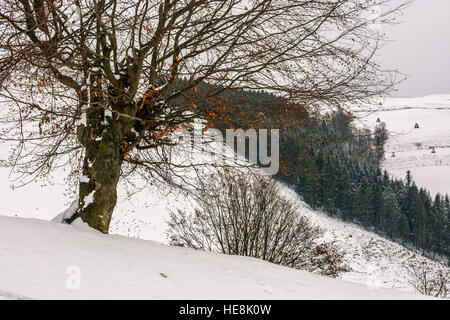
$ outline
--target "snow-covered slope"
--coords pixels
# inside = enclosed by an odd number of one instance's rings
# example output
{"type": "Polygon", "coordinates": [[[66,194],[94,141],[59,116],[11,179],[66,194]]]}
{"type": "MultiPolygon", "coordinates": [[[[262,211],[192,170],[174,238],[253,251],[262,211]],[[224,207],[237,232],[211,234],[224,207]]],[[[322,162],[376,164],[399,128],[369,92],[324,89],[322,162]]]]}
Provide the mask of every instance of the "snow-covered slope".
{"type": "Polygon", "coordinates": [[[94,230],[39,220],[0,216],[0,297],[7,299],[187,299],[422,299],[427,297],[419,295],[387,289],[370,289],[363,285],[314,275],[309,273],[272,264],[257,259],[197,251],[185,248],[171,247],[151,241],[133,239],[127,237],[102,234],[94,230]]]}
{"type": "MultiPolygon", "coordinates": [[[[326,238],[334,241],[346,251],[346,261],[354,270],[342,275],[342,279],[363,284],[372,288],[395,288],[411,292],[413,291],[408,271],[409,266],[424,261],[437,268],[439,263],[424,258],[419,254],[353,225],[330,217],[320,212],[312,210],[289,188],[282,186],[283,192],[296,203],[301,214],[307,215],[318,225],[326,230],[326,238]]],[[[144,182],[139,191],[130,195],[123,182],[119,188],[119,200],[113,216],[110,233],[125,236],[156,241],[160,243],[167,243],[165,233],[167,226],[166,219],[170,210],[178,208],[191,208],[194,204],[191,200],[176,192],[148,186],[144,182]]],[[[8,171],[0,168],[0,178],[4,183],[0,184],[0,235],[10,226],[2,222],[15,220],[3,220],[2,215],[50,220],[69,206],[74,196],[64,181],[65,172],[55,172],[54,184],[41,187],[41,181],[19,189],[13,190],[8,188],[8,171]]],[[[68,226],[53,226],[42,221],[26,220],[25,225],[48,228],[48,237],[61,230],[76,232],[68,226]]],[[[429,132],[429,135],[420,135],[429,144],[433,142],[432,130],[419,131],[428,127],[426,122],[420,121],[421,128],[411,132],[429,132]]],[[[25,254],[19,254],[15,256],[18,270],[26,270],[28,261],[25,254]]],[[[108,249],[108,259],[113,255],[119,260],[123,258],[121,250],[114,254],[113,241],[110,245],[104,244],[108,249]]],[[[444,123],[445,116],[440,116],[438,127],[442,136],[450,133],[444,123]]],[[[406,121],[403,116],[392,117],[391,126],[395,119],[400,122],[405,121],[404,127],[400,126],[398,130],[406,130],[408,121],[419,122],[412,119],[406,121]]],[[[365,119],[372,126],[378,116],[370,113],[365,119]]],[[[0,144],[0,157],[6,158],[8,148],[0,144]]],[[[408,140],[395,143],[390,142],[392,147],[408,146],[408,140]]],[[[385,110],[381,120],[386,121],[389,127],[388,115],[395,111],[385,110]]],[[[27,292],[11,292],[2,296],[19,297],[27,292]]],[[[431,103],[429,109],[438,113],[444,102],[438,107],[431,103]]],[[[45,263],[47,256],[40,258],[37,254],[35,258],[38,263],[45,263]]],[[[36,249],[25,249],[28,244],[22,243],[22,252],[31,252],[36,249]]],[[[123,241],[127,243],[146,243],[129,239],[123,241]]],[[[151,243],[154,248],[173,249],[151,243]]],[[[82,241],[75,240],[75,248],[82,246],[82,241]]],[[[415,141],[410,135],[398,136],[415,141]]],[[[102,239],[114,240],[118,237],[108,236],[102,239]]],[[[438,148],[436,153],[441,155],[443,148],[438,148]]],[[[48,253],[45,247],[36,250],[48,253]]],[[[0,281],[0,292],[6,292],[2,286],[0,281]]],[[[17,274],[16,280],[26,273],[17,274]]],[[[203,257],[201,252],[194,257],[203,257]]],[[[53,242],[58,242],[60,238],[55,238],[53,242]]],[[[2,252],[2,257],[9,255],[2,252]]],[[[399,155],[394,159],[402,159],[399,155]]],[[[64,273],[58,276],[64,278],[64,273]]],[[[441,180],[448,183],[448,179],[441,180]]],[[[97,274],[103,272],[98,269],[97,274]]],[[[27,237],[27,242],[32,239],[27,237]]],[[[74,251],[77,255],[80,251],[74,251]]]]}
{"type": "Polygon", "coordinates": [[[317,225],[325,230],[325,239],[334,242],[346,252],[345,261],[353,271],[342,274],[340,278],[349,281],[366,284],[370,287],[378,288],[382,287],[387,288],[395,288],[404,291],[414,292],[410,272],[412,266],[418,265],[424,263],[435,269],[443,266],[439,263],[422,256],[419,252],[408,249],[401,245],[388,240],[374,233],[368,231],[352,223],[348,223],[320,212],[312,209],[300,199],[298,195],[291,189],[284,187],[284,194],[289,198],[297,203],[299,211],[317,225]]]}
{"type": "MultiPolygon", "coordinates": [[[[437,269],[439,264],[423,257],[419,254],[365,230],[355,225],[332,218],[323,213],[310,209],[292,190],[285,186],[281,186],[283,194],[296,203],[300,213],[307,216],[317,225],[326,230],[325,239],[333,240],[346,252],[345,261],[353,270],[342,275],[340,279],[362,284],[371,288],[394,288],[409,292],[414,292],[408,271],[410,266],[424,261],[437,269]]],[[[137,238],[154,240],[160,243],[167,243],[165,233],[167,226],[165,220],[170,210],[177,208],[189,208],[195,203],[177,193],[165,193],[147,188],[135,194],[130,198],[126,198],[126,193],[122,185],[119,191],[121,198],[115,211],[110,231],[114,234],[137,238]]],[[[38,207],[51,199],[44,187],[41,193],[32,194],[33,201],[29,203],[31,210],[38,207]]],[[[38,243],[41,236],[52,236],[55,231],[51,231],[52,226],[43,221],[30,220],[28,228],[45,226],[49,231],[36,238],[38,243]]],[[[15,255],[16,263],[24,268],[27,263],[26,253],[15,255]]],[[[30,231],[18,231],[12,233],[26,235],[31,245],[35,233],[30,231]]],[[[11,227],[3,222],[15,220],[0,220],[0,229],[2,234],[11,227]]],[[[72,226],[62,226],[56,225],[55,230],[74,232],[72,226]]],[[[114,241],[108,247],[111,255],[116,255],[114,241]]],[[[48,257],[36,257],[37,261],[45,261],[48,257]]],[[[8,257],[14,249],[0,255],[8,257]]],[[[6,241],[0,240],[0,244],[11,243],[10,239],[6,241]]],[[[56,238],[48,241],[59,243],[60,239],[56,238]]],[[[22,193],[25,189],[19,189],[11,193],[17,192],[22,193]]],[[[16,219],[27,224],[26,219],[16,219]]],[[[47,252],[45,246],[38,250],[47,252]]],[[[48,216],[55,216],[57,211],[53,209],[53,214],[48,216]]],[[[73,258],[77,257],[78,251],[73,253],[73,258]]],[[[118,238],[110,236],[108,240],[113,240],[118,238]]],[[[0,282],[0,290],[5,291],[0,282]]],[[[22,249],[31,252],[35,249],[22,249]]],[[[77,239],[74,243],[79,247],[77,239]]],[[[148,242],[155,246],[156,242],[148,242]]],[[[26,192],[20,196],[26,197],[26,192]]],[[[24,248],[29,244],[22,244],[24,248]]],[[[117,250],[119,255],[122,249],[117,250]]],[[[118,261],[123,259],[117,256],[118,261]]],[[[169,249],[168,247],[157,247],[169,249]]]]}
{"type": "Polygon", "coordinates": [[[417,184],[430,190],[433,194],[440,193],[450,193],[450,95],[434,95],[418,98],[390,98],[382,101],[382,105],[377,107],[380,110],[372,111],[365,110],[359,112],[362,124],[369,127],[374,127],[378,118],[386,124],[390,134],[386,147],[386,159],[382,165],[394,176],[400,178],[404,178],[407,170],[411,170],[412,175],[417,184]],[[414,128],[417,122],[420,128],[414,128]],[[434,146],[435,154],[431,151],[434,146]],[[396,157],[391,157],[393,152],[396,157]]]}

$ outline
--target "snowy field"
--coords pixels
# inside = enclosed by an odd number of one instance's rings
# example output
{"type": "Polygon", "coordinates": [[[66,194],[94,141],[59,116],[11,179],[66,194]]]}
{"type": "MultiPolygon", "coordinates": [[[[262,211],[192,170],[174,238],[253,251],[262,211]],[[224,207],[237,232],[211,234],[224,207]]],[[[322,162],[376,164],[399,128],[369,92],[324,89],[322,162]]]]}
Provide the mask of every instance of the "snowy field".
{"type": "Polygon", "coordinates": [[[387,289],[370,289],[363,285],[330,278],[313,275],[309,273],[280,266],[256,259],[197,251],[185,248],[171,247],[146,240],[139,240],[121,236],[105,235],[82,225],[65,225],[40,220],[4,217],[0,218],[0,249],[2,257],[0,261],[0,298],[7,299],[424,299],[424,296],[387,289]]]}
{"type": "Polygon", "coordinates": [[[360,124],[373,128],[377,123],[377,118],[386,123],[390,136],[386,148],[386,159],[382,165],[394,176],[400,178],[404,178],[407,170],[411,170],[412,175],[418,186],[427,188],[432,194],[441,193],[450,193],[450,95],[433,95],[425,97],[404,99],[405,98],[393,98],[385,99],[377,111],[371,111],[367,110],[359,112],[360,124]],[[414,128],[417,122],[420,128],[414,128]],[[433,147],[436,153],[431,153],[433,147]]]}

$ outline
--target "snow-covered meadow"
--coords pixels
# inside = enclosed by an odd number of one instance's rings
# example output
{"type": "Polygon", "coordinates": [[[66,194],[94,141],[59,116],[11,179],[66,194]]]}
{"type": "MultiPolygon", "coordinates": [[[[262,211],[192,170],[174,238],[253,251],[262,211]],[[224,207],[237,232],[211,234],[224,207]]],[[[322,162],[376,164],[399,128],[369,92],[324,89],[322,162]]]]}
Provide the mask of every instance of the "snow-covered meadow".
{"type": "Polygon", "coordinates": [[[383,163],[384,168],[395,177],[404,178],[407,170],[411,171],[413,178],[419,187],[424,187],[434,194],[439,193],[443,194],[450,193],[450,95],[433,95],[417,98],[390,98],[384,99],[375,111],[366,110],[358,112],[359,124],[372,128],[376,125],[378,119],[386,123],[389,135],[386,147],[386,159],[383,163]],[[420,128],[415,128],[416,122],[420,128]],[[433,147],[436,153],[431,153],[433,147]]]}

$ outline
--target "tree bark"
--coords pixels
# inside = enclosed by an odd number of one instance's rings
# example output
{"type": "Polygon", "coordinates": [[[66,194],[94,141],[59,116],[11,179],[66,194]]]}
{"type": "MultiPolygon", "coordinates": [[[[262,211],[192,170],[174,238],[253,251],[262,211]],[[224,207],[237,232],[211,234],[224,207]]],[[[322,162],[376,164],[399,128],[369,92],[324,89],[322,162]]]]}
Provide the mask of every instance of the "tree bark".
{"type": "Polygon", "coordinates": [[[79,217],[90,226],[104,233],[108,233],[110,223],[115,205],[117,201],[117,193],[116,189],[120,175],[121,166],[123,161],[119,146],[114,140],[108,137],[104,137],[96,147],[86,148],[86,154],[83,165],[83,178],[79,187],[79,207],[77,215],[79,217]]]}
{"type": "Polygon", "coordinates": [[[115,206],[117,202],[117,185],[120,177],[122,164],[124,160],[124,154],[120,147],[124,137],[124,133],[129,131],[133,122],[128,119],[119,119],[108,118],[107,123],[104,116],[104,108],[87,113],[87,125],[79,125],[77,135],[79,140],[85,149],[85,156],[82,169],[82,175],[79,186],[79,200],[77,213],[65,222],[70,223],[79,217],[91,227],[96,229],[104,233],[108,233],[110,223],[115,206]]]}

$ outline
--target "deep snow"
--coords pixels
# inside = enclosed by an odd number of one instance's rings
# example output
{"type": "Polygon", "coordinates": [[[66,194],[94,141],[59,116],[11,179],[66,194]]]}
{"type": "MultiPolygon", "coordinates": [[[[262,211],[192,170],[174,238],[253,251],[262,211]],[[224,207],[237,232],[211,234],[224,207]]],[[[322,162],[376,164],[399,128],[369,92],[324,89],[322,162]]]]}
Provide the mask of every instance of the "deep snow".
{"type": "Polygon", "coordinates": [[[155,242],[114,235],[105,235],[89,228],[81,228],[78,224],[66,225],[40,220],[0,216],[0,253],[0,296],[6,299],[423,299],[425,296],[388,289],[370,289],[363,285],[315,275],[309,273],[272,264],[258,259],[197,251],[191,249],[162,245],[155,242]]]}

